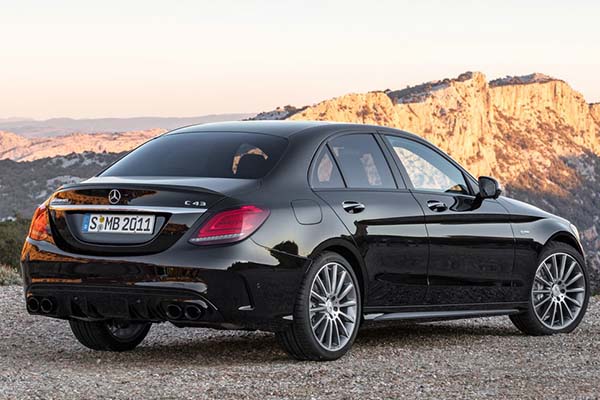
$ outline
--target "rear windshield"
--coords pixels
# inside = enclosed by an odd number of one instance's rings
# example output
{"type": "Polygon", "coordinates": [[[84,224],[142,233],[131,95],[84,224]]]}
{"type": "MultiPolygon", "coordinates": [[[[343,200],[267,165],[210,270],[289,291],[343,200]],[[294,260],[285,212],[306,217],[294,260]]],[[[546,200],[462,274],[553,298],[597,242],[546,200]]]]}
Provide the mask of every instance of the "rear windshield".
{"type": "Polygon", "coordinates": [[[287,144],[287,140],[282,138],[263,134],[219,132],[208,133],[186,133],[165,135],[150,141],[136,149],[101,173],[100,176],[161,176],[184,177],[208,177],[250,179],[256,179],[261,178],[269,172],[280,158],[287,144]]]}

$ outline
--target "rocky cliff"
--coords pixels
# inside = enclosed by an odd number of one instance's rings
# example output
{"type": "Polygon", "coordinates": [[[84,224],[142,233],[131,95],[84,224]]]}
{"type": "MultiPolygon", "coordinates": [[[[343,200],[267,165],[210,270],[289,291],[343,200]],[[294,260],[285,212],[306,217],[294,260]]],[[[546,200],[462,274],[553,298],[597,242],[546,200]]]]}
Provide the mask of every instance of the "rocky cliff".
{"type": "Polygon", "coordinates": [[[519,77],[488,82],[482,73],[464,73],[459,78],[433,82],[397,91],[377,92],[362,94],[351,94],[322,102],[291,115],[290,119],[330,120],[377,124],[396,127],[419,134],[441,147],[476,174],[492,174],[511,182],[523,171],[537,170],[542,166],[561,164],[561,158],[581,154],[587,150],[600,155],[600,105],[588,105],[582,95],[575,91],[565,82],[547,77],[543,79],[519,80],[519,77]],[[517,164],[506,164],[509,159],[517,160],[517,164]]]}

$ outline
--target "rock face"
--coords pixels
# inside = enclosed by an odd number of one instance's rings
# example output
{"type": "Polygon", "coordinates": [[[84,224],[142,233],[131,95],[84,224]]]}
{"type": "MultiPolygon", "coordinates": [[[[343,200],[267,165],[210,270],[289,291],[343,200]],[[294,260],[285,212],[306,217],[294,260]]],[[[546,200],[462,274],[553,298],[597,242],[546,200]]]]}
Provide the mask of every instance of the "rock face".
{"type": "Polygon", "coordinates": [[[456,78],[426,83],[400,90],[346,95],[313,105],[286,117],[293,120],[326,120],[383,125],[403,129],[424,137],[447,152],[475,175],[489,175],[497,177],[505,186],[508,195],[534,204],[569,219],[579,227],[597,283],[600,279],[600,238],[600,207],[600,104],[588,104],[582,96],[563,81],[541,74],[503,78],[488,82],[483,73],[467,72],[456,78]]]}
{"type": "Polygon", "coordinates": [[[26,138],[22,136],[9,132],[0,131],[0,159],[3,153],[10,151],[13,149],[26,148],[31,142],[26,138]]]}
{"type": "Polygon", "coordinates": [[[332,120],[383,125],[400,128],[421,135],[442,148],[477,175],[491,174],[512,183],[521,172],[539,169],[541,163],[546,166],[565,163],[561,158],[581,154],[588,150],[600,155],[599,133],[600,129],[600,105],[588,105],[580,94],[572,89],[564,82],[539,74],[533,74],[523,78],[512,77],[489,84],[482,73],[464,73],[456,79],[433,82],[398,91],[351,94],[325,101],[292,115],[290,119],[332,120]],[[506,162],[512,159],[519,162],[513,165],[506,162]]]}
{"type": "Polygon", "coordinates": [[[121,133],[81,134],[73,134],[64,136],[35,138],[29,139],[22,136],[6,132],[0,132],[0,159],[8,159],[16,161],[30,161],[50,157],[75,153],[91,152],[98,153],[119,153],[130,150],[150,139],[164,133],[165,129],[150,129],[152,130],[125,132],[121,133]]]}
{"type": "Polygon", "coordinates": [[[593,119],[595,120],[596,124],[600,124],[600,103],[594,103],[596,104],[591,104],[589,105],[590,113],[593,119]]]}

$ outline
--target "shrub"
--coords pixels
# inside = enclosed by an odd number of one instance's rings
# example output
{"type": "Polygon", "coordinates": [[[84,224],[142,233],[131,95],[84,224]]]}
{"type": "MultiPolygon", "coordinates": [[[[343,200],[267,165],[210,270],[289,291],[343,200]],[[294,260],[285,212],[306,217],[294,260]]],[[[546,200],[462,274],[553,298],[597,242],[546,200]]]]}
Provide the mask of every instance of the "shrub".
{"type": "Polygon", "coordinates": [[[20,218],[15,221],[10,221],[0,222],[0,265],[6,265],[18,271],[20,267],[20,253],[27,235],[30,221],[28,219],[20,218]]]}

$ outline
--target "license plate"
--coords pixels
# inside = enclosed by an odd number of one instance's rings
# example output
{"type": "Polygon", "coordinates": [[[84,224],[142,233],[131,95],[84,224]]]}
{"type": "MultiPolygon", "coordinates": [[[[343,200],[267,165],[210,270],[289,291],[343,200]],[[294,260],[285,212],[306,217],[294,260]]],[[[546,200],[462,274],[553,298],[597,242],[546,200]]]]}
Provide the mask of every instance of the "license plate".
{"type": "Polygon", "coordinates": [[[82,228],[82,233],[109,233],[132,234],[152,234],[154,230],[155,220],[155,216],[149,215],[133,215],[111,214],[85,214],[83,221],[82,228]]]}

